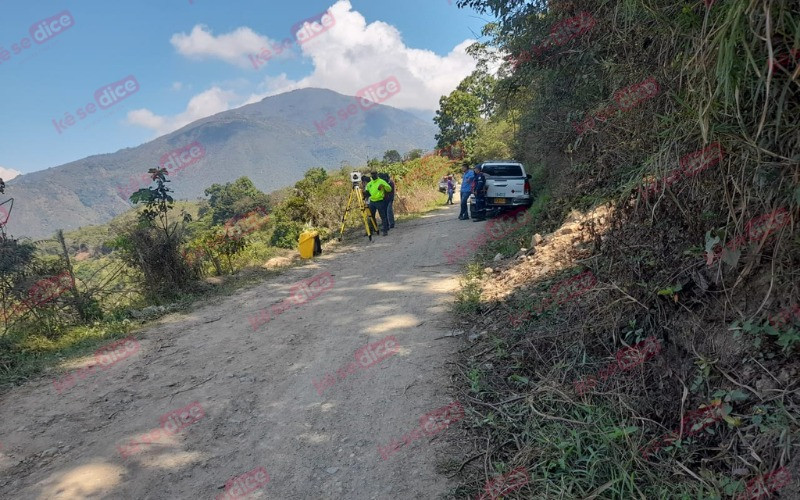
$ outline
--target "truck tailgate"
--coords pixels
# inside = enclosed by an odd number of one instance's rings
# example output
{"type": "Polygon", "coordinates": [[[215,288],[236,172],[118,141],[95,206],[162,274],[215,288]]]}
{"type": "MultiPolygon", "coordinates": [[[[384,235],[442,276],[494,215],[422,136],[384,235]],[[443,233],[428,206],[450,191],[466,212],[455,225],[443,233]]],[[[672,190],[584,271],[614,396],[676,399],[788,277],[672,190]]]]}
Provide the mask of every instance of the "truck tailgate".
{"type": "Polygon", "coordinates": [[[524,195],[524,190],[525,178],[504,178],[495,178],[487,179],[487,198],[512,198],[524,195]]]}

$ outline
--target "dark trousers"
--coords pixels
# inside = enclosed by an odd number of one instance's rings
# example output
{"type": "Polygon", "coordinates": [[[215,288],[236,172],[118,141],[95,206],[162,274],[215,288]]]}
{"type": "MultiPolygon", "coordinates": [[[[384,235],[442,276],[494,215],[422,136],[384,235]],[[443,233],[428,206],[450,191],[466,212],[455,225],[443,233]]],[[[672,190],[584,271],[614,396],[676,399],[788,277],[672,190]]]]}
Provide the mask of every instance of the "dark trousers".
{"type": "Polygon", "coordinates": [[[387,203],[386,199],[378,201],[370,201],[370,209],[374,217],[375,210],[377,210],[380,216],[382,229],[383,232],[388,232],[389,228],[389,224],[387,210],[387,203]]]}
{"type": "Polygon", "coordinates": [[[486,200],[485,195],[475,194],[475,210],[476,214],[473,214],[473,217],[479,219],[484,219],[486,216],[486,200]]]}
{"type": "Polygon", "coordinates": [[[387,211],[388,221],[390,228],[394,227],[395,223],[395,219],[394,215],[393,204],[394,198],[386,199],[387,203],[387,211]]]}
{"type": "Polygon", "coordinates": [[[453,204],[452,198],[453,196],[453,192],[448,192],[448,198],[446,204],[453,204]]]}
{"type": "Polygon", "coordinates": [[[460,200],[461,208],[459,218],[469,218],[468,207],[468,200],[471,193],[462,191],[460,194],[460,200]]]}
{"type": "MultiPolygon", "coordinates": [[[[370,201],[367,206],[368,209],[373,220],[374,219],[377,224],[376,212],[376,206],[370,201]]],[[[372,227],[371,224],[370,227],[372,227]]]]}

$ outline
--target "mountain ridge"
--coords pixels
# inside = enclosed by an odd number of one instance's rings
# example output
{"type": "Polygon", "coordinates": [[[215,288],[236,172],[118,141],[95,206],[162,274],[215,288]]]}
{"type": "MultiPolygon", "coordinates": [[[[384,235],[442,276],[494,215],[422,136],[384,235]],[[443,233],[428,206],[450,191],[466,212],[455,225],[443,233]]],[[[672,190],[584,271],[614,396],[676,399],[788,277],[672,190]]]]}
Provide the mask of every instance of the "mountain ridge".
{"type": "Polygon", "coordinates": [[[358,165],[391,149],[402,152],[417,148],[427,150],[434,146],[435,125],[421,120],[411,113],[381,104],[349,114],[341,112],[357,102],[356,98],[325,89],[306,88],[268,97],[254,103],[199,119],[175,131],[134,147],[127,147],[112,153],[103,153],[16,177],[7,183],[6,196],[16,198],[6,231],[15,237],[43,238],[51,236],[56,229],[72,230],[87,225],[102,224],[130,208],[126,194],[149,184],[143,177],[146,171],[174,152],[192,162],[169,171],[175,199],[190,199],[203,195],[203,190],[212,184],[230,182],[242,176],[248,176],[260,190],[270,191],[293,184],[311,167],[338,169],[345,163],[358,165]],[[193,157],[187,147],[197,142],[204,150],[201,157],[193,157]],[[321,131],[318,123],[332,118],[335,124],[321,131]]]}

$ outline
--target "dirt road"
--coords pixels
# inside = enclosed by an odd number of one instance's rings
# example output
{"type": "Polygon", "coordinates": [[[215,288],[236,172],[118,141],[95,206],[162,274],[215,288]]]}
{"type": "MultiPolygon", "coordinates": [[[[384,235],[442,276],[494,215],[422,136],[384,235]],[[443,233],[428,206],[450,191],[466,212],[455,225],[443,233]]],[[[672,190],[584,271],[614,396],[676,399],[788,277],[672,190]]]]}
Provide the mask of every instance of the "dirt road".
{"type": "MultiPolygon", "coordinates": [[[[249,498],[310,499],[314,498],[385,499],[436,498],[451,485],[434,470],[448,433],[459,432],[454,428],[419,433],[421,416],[451,403],[445,362],[457,347],[456,338],[435,339],[452,333],[450,309],[457,280],[442,251],[479,233],[486,224],[456,220],[457,205],[400,225],[387,236],[368,243],[365,238],[270,281],[187,314],[174,314],[136,335],[140,347],[120,362],[93,371],[59,394],[53,385],[54,373],[5,394],[0,411],[0,498],[37,499],[115,498],[138,499],[211,499],[236,489],[254,489],[249,498]],[[250,319],[261,309],[283,303],[296,282],[326,271],[333,275],[332,287],[318,297],[274,315],[254,331],[250,319]],[[392,335],[399,348],[368,351],[366,367],[356,364],[356,350],[392,335]],[[408,435],[411,441],[384,460],[377,449],[408,435]],[[252,476],[230,484],[229,480],[260,468],[252,476]],[[322,379],[327,375],[336,383],[324,389],[322,379]],[[189,406],[183,415],[166,414],[189,406]]],[[[69,368],[97,364],[92,356],[69,368]]]]}

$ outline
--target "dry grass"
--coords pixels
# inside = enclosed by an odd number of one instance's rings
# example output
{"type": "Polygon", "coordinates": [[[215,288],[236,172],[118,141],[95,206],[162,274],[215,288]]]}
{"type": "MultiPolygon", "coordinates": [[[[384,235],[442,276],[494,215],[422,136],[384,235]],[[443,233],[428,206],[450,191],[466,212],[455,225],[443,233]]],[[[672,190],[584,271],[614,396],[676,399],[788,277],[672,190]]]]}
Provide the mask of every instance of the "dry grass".
{"type": "MultiPolygon", "coordinates": [[[[766,318],[800,301],[798,213],[800,198],[800,66],[789,71],[771,69],[770,58],[800,46],[800,8],[796,3],[749,0],[705,4],[642,0],[596,2],[589,13],[599,22],[590,33],[541,62],[523,66],[513,78],[527,81],[511,99],[527,110],[521,118],[519,156],[546,164],[553,200],[525,232],[490,248],[529,246],[530,235],[540,231],[546,240],[532,258],[503,264],[500,271],[470,281],[482,294],[471,302],[474,314],[469,333],[487,332],[467,348],[457,368],[464,398],[471,406],[471,461],[460,468],[465,482],[456,495],[474,494],[487,478],[523,465],[531,474],[530,484],[509,497],[536,498],[725,498],[744,492],[746,482],[785,466],[794,479],[800,475],[794,444],[800,436],[797,353],[800,337],[798,322],[772,327],[766,318]],[[607,104],[615,90],[654,76],[663,92],[578,138],[569,123],[607,104]],[[618,373],[581,398],[572,383],[605,367],[619,350],[652,335],[665,347],[658,356],[633,371],[618,373]],[[599,280],[594,290],[513,327],[508,313],[534,308],[555,282],[588,268],[599,280]],[[725,148],[722,161],[695,176],[681,178],[646,201],[638,197],[638,186],[676,170],[681,157],[717,141],[725,148]],[[722,401],[725,418],[644,460],[638,450],[679,427],[686,414],[714,400],[722,401]],[[748,238],[748,222],[783,206],[790,216],[786,225],[760,239],[748,238]],[[612,208],[602,222],[580,224],[569,212],[610,204],[612,208]],[[709,267],[704,254],[717,237],[721,243],[745,241],[709,267]]],[[[558,2],[543,20],[529,17],[527,30],[534,34],[580,9],[571,2],[558,2]]],[[[782,498],[800,498],[797,479],[780,490],[782,498]]],[[[531,43],[524,28],[517,35],[520,47],[531,43]]]]}

